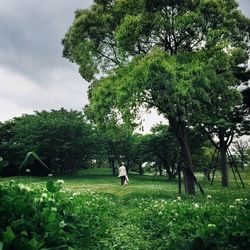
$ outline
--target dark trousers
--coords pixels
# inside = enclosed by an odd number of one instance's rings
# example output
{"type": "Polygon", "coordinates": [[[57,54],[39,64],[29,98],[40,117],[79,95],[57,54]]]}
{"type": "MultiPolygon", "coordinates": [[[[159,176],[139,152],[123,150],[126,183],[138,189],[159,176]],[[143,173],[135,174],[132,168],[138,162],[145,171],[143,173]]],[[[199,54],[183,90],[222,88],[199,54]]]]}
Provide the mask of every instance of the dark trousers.
{"type": "Polygon", "coordinates": [[[121,185],[123,186],[126,179],[126,177],[124,176],[122,176],[120,177],[121,181],[121,185]]]}

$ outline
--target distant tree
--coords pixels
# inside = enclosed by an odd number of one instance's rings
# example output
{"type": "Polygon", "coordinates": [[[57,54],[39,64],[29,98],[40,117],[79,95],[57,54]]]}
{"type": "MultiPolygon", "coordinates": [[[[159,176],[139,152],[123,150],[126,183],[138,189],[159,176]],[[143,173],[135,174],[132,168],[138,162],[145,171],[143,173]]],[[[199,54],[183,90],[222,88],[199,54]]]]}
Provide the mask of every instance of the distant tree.
{"type": "Polygon", "coordinates": [[[3,123],[0,123],[0,156],[3,157],[3,158],[7,165],[6,166],[2,171],[2,176],[9,175],[17,175],[18,171],[17,166],[19,166],[22,162],[21,156],[21,152],[18,150],[18,146],[16,142],[12,140],[14,136],[13,129],[15,125],[16,124],[14,120],[10,120],[3,123]]]}
{"type": "Polygon", "coordinates": [[[152,130],[153,134],[148,135],[148,146],[151,151],[156,162],[159,166],[160,174],[161,174],[163,169],[167,171],[166,172],[170,180],[176,177],[178,168],[182,159],[181,158],[181,150],[174,134],[170,127],[165,125],[157,125],[152,128],[152,130]]]}
{"type": "Polygon", "coordinates": [[[244,51],[236,49],[235,51],[232,51],[230,56],[219,55],[213,62],[215,70],[217,73],[213,82],[212,88],[206,102],[203,103],[207,106],[202,110],[204,110],[198,118],[201,122],[198,122],[207,134],[214,146],[219,152],[219,162],[222,174],[222,186],[227,186],[229,185],[227,157],[227,152],[230,146],[233,141],[234,137],[243,135],[249,132],[249,107],[247,107],[247,101],[243,93],[239,90],[239,86],[241,86],[247,82],[249,78],[249,73],[247,70],[247,64],[248,56],[244,51]],[[231,74],[231,80],[227,77],[231,74]]]}
{"type": "Polygon", "coordinates": [[[246,141],[240,140],[233,143],[233,152],[237,158],[238,161],[241,168],[244,169],[244,167],[246,164],[247,166],[250,161],[250,146],[248,142],[246,141]]]}
{"type": "MultiPolygon", "coordinates": [[[[13,146],[18,153],[18,160],[16,160],[12,163],[13,159],[9,157],[6,158],[10,163],[15,165],[15,168],[18,168],[28,152],[32,151],[36,152],[39,156],[55,173],[60,172],[70,171],[71,174],[77,174],[79,167],[83,166],[95,156],[96,146],[95,142],[98,140],[95,135],[91,126],[86,120],[81,112],[77,111],[68,111],[64,109],[54,110],[50,112],[45,111],[37,112],[33,115],[26,115],[13,119],[12,123],[14,124],[9,131],[12,135],[8,144],[13,146]]],[[[31,162],[31,165],[33,165],[31,174],[42,174],[44,171],[40,168],[36,168],[36,164],[31,162]]],[[[3,147],[5,143],[1,142],[1,147],[3,147]]],[[[11,123],[7,122],[6,126],[11,123]]],[[[4,133],[8,133],[6,129],[4,133]]]]}

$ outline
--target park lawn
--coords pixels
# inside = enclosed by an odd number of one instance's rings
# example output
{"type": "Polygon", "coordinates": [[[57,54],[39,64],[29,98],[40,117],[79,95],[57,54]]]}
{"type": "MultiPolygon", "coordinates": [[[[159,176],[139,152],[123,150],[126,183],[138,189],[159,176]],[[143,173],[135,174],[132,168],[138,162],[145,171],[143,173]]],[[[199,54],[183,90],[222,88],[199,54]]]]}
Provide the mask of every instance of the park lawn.
{"type": "MultiPolygon", "coordinates": [[[[53,180],[63,179],[65,183],[64,184],[63,189],[70,192],[80,192],[88,190],[88,191],[100,193],[107,193],[126,199],[126,197],[132,194],[137,196],[148,196],[152,195],[166,198],[179,196],[178,192],[177,181],[168,181],[166,176],[154,176],[154,174],[141,176],[136,173],[130,174],[129,177],[130,181],[128,186],[124,187],[120,187],[120,179],[116,176],[112,176],[112,171],[108,168],[89,168],[91,169],[80,170],[78,176],[70,176],[66,175],[62,176],[54,176],[49,178],[53,180]]],[[[248,168],[244,170],[240,170],[240,175],[246,188],[242,188],[241,183],[237,175],[238,186],[230,170],[230,187],[226,188],[222,188],[220,182],[220,175],[217,170],[212,187],[207,179],[203,175],[202,173],[196,173],[196,175],[205,192],[205,196],[212,193],[214,197],[218,196],[218,197],[222,196],[226,199],[232,200],[239,195],[247,196],[250,192],[250,169],[248,168]]],[[[44,187],[49,177],[21,176],[19,182],[26,184],[31,184],[36,187],[44,187]]],[[[13,180],[17,181],[18,177],[8,177],[6,178],[0,178],[0,182],[4,183],[13,180]]],[[[197,186],[196,187],[197,199],[203,198],[197,186]]],[[[184,197],[184,187],[182,182],[182,194],[184,197]]]]}
{"type": "Polygon", "coordinates": [[[3,241],[4,249],[63,249],[67,250],[78,249],[97,249],[104,250],[123,249],[127,250],[162,249],[226,249],[248,249],[250,241],[250,170],[246,169],[241,175],[246,188],[237,187],[232,175],[230,173],[230,188],[221,188],[218,172],[213,186],[200,174],[196,174],[205,192],[204,196],[197,190],[197,195],[193,197],[186,196],[183,191],[179,196],[176,181],[168,181],[166,177],[149,175],[141,176],[134,174],[129,175],[130,181],[128,186],[120,187],[119,177],[111,175],[111,170],[106,168],[94,169],[82,170],[77,177],[62,176],[44,177],[33,177],[21,176],[17,186],[17,177],[0,178],[1,203],[3,206],[0,210],[1,225],[0,232],[0,246],[3,241]],[[48,180],[59,187],[58,191],[52,193],[45,189],[48,180]],[[57,179],[64,180],[64,184],[57,184],[57,179]]]}

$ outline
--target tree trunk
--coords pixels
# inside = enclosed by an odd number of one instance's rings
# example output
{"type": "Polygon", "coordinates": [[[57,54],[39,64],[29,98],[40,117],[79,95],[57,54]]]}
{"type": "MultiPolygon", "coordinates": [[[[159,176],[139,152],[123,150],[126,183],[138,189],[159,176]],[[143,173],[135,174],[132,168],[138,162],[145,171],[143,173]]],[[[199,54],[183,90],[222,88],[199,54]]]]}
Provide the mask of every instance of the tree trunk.
{"type": "Polygon", "coordinates": [[[116,174],[115,166],[115,162],[112,158],[111,162],[112,172],[113,176],[117,175],[116,174]]]}
{"type": "Polygon", "coordinates": [[[166,170],[168,177],[169,181],[173,180],[173,178],[174,180],[176,176],[174,174],[170,169],[171,168],[167,165],[164,165],[164,169],[166,170]]]}
{"type": "Polygon", "coordinates": [[[190,149],[187,140],[187,129],[185,124],[181,122],[178,122],[175,118],[171,117],[169,120],[170,124],[174,131],[181,148],[181,151],[184,163],[183,173],[184,181],[185,193],[189,195],[195,195],[195,179],[193,171],[193,166],[190,149]]]}
{"type": "Polygon", "coordinates": [[[227,162],[227,155],[226,157],[227,149],[227,145],[225,140],[224,139],[224,134],[223,132],[219,132],[219,142],[220,160],[220,164],[221,172],[222,176],[221,183],[223,187],[228,187],[229,185],[229,176],[227,162]]]}
{"type": "Polygon", "coordinates": [[[142,164],[139,164],[139,175],[143,176],[141,175],[143,175],[143,171],[142,164]]]}
{"type": "Polygon", "coordinates": [[[162,176],[162,168],[160,164],[158,167],[158,168],[160,176],[162,176]]]}
{"type": "Polygon", "coordinates": [[[182,152],[183,157],[184,165],[185,166],[183,170],[184,180],[184,185],[186,194],[191,195],[195,195],[195,186],[193,170],[193,166],[190,149],[189,149],[186,138],[183,138],[183,140],[180,140],[179,139],[182,152]]]}

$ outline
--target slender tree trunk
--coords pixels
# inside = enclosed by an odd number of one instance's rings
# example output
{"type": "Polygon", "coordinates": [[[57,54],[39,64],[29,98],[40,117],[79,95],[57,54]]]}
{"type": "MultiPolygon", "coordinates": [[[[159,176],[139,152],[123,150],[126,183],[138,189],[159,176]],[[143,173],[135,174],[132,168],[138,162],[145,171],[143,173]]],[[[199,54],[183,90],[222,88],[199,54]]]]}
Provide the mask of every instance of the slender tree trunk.
{"type": "Polygon", "coordinates": [[[178,193],[181,194],[181,167],[178,167],[178,193]]]}
{"type": "Polygon", "coordinates": [[[184,181],[185,193],[189,195],[195,195],[195,179],[193,171],[193,164],[190,149],[187,140],[187,129],[185,124],[180,122],[177,122],[176,119],[171,117],[169,120],[170,124],[172,127],[179,142],[184,163],[183,173],[184,181]]]}
{"type": "Polygon", "coordinates": [[[112,172],[113,176],[117,175],[116,174],[115,165],[115,161],[113,159],[111,160],[112,172]]]}
{"type": "Polygon", "coordinates": [[[174,174],[172,170],[171,172],[171,170],[168,163],[164,162],[164,169],[166,170],[168,177],[169,181],[173,180],[174,178],[175,180],[175,175],[174,174]]]}
{"type": "Polygon", "coordinates": [[[193,171],[193,166],[191,154],[189,146],[187,140],[187,129],[185,123],[179,121],[174,117],[168,117],[169,123],[173,130],[180,145],[181,149],[181,151],[184,163],[183,174],[184,179],[185,193],[189,195],[195,195],[195,179],[193,171]]]}
{"type": "Polygon", "coordinates": [[[192,161],[191,154],[186,138],[184,139],[183,137],[183,140],[180,140],[180,144],[183,156],[184,164],[185,166],[183,170],[184,177],[185,191],[186,193],[190,195],[194,195],[195,193],[195,186],[193,170],[193,165],[192,161]]]}
{"type": "Polygon", "coordinates": [[[143,175],[143,171],[142,164],[139,164],[139,174],[142,175],[143,175]]]}
{"type": "Polygon", "coordinates": [[[172,174],[174,173],[168,169],[166,169],[168,176],[169,181],[170,181],[176,178],[176,175],[172,174]]]}
{"type": "Polygon", "coordinates": [[[227,150],[227,145],[225,140],[224,139],[224,134],[223,132],[219,132],[219,142],[220,160],[220,164],[221,172],[222,176],[221,183],[223,187],[228,187],[229,185],[229,175],[228,171],[227,158],[226,154],[227,150]]]}
{"type": "Polygon", "coordinates": [[[160,164],[158,167],[158,168],[160,176],[162,176],[162,168],[160,164]]]}

